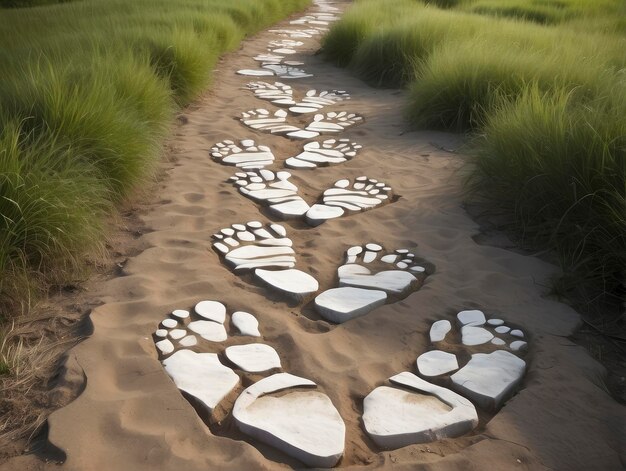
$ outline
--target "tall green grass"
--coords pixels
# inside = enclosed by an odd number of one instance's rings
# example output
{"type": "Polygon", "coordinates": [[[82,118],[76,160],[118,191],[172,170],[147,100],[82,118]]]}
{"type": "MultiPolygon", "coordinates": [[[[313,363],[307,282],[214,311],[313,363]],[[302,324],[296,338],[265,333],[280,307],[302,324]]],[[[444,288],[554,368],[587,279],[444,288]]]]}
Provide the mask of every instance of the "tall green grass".
{"type": "MultiPolygon", "coordinates": [[[[215,63],[221,54],[236,47],[242,39],[306,5],[309,0],[185,0],[173,2],[166,0],[84,0],[32,8],[0,10],[0,186],[0,306],[3,312],[15,312],[33,292],[49,283],[67,280],[81,263],[84,253],[103,247],[103,219],[152,175],[161,147],[177,109],[187,104],[208,86],[215,63]]],[[[16,2],[5,1],[0,6],[24,6],[16,2]]]]}
{"type": "Polygon", "coordinates": [[[624,282],[626,262],[626,116],[626,84],[621,84],[609,95],[583,100],[576,96],[576,90],[542,91],[538,85],[527,87],[516,100],[502,100],[487,117],[480,133],[476,139],[477,156],[474,177],[475,190],[488,195],[516,216],[517,224],[529,243],[549,248],[557,254],[566,274],[576,281],[582,279],[602,291],[611,291],[624,282]]]}
{"type": "Polygon", "coordinates": [[[377,86],[408,86],[410,92],[405,113],[415,127],[469,132],[479,137],[473,140],[475,163],[472,189],[508,209],[525,241],[539,247],[549,248],[558,254],[565,276],[605,292],[616,290],[626,277],[626,207],[624,201],[626,193],[625,143],[626,127],[626,37],[623,26],[625,3],[615,0],[512,0],[466,0],[444,5],[413,0],[363,0],[355,4],[323,40],[326,57],[377,86]],[[543,20],[503,11],[512,7],[526,11],[550,11],[556,16],[543,20]]]}
{"type": "Polygon", "coordinates": [[[0,0],[0,8],[24,8],[52,4],[63,3],[75,0],[0,0]]]}
{"type": "Polygon", "coordinates": [[[469,12],[500,17],[506,17],[546,24],[559,24],[576,18],[611,17],[618,17],[624,13],[622,2],[611,0],[510,0],[506,1],[500,0],[465,0],[461,5],[464,10],[469,12]]]}

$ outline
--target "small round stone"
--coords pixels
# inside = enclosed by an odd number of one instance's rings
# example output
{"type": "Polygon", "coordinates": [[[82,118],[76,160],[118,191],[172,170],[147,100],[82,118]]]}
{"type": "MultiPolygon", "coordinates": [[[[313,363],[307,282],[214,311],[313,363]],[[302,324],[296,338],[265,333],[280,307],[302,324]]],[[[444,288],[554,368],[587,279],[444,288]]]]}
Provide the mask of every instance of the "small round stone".
{"type": "Polygon", "coordinates": [[[201,301],[194,308],[196,313],[200,316],[206,319],[221,323],[224,323],[226,315],[226,308],[223,304],[216,301],[201,301]]]}
{"type": "Polygon", "coordinates": [[[350,256],[355,256],[359,254],[363,251],[363,248],[360,246],[356,246],[349,248],[347,251],[347,255],[350,256]]]}
{"type": "Polygon", "coordinates": [[[182,338],[186,336],[187,332],[185,329],[172,329],[169,334],[172,339],[177,340],[182,338]]]}
{"type": "Polygon", "coordinates": [[[176,327],[178,323],[176,320],[168,318],[162,321],[162,325],[167,328],[171,328],[169,329],[176,327]]]}
{"type": "Polygon", "coordinates": [[[171,315],[179,319],[185,319],[189,317],[190,315],[189,311],[185,310],[183,310],[177,309],[179,310],[174,310],[171,315]]]}

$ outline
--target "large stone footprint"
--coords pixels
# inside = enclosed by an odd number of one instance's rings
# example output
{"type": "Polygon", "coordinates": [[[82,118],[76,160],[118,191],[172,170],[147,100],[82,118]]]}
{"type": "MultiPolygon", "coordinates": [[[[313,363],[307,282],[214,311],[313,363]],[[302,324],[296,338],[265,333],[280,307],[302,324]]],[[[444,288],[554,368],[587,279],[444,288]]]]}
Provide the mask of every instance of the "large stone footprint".
{"type": "Polygon", "coordinates": [[[216,143],[211,149],[210,155],[216,161],[225,165],[229,165],[244,169],[260,169],[272,164],[275,158],[270,148],[263,145],[257,145],[255,141],[251,139],[242,139],[239,146],[231,140],[226,140],[216,143]]]}
{"type": "Polygon", "coordinates": [[[256,278],[271,288],[299,302],[319,289],[319,283],[310,275],[294,268],[296,263],[295,252],[292,247],[293,243],[287,236],[286,228],[278,224],[270,224],[264,225],[258,221],[251,221],[245,224],[234,224],[213,235],[213,248],[224,257],[224,261],[237,273],[253,272],[256,278]]]}
{"type": "Polygon", "coordinates": [[[164,320],[155,334],[157,348],[160,352],[165,370],[178,388],[211,416],[218,405],[240,385],[240,377],[253,373],[264,377],[244,390],[233,403],[232,416],[238,429],[245,434],[278,449],[312,467],[333,467],[343,455],[345,439],[345,425],[328,396],[315,389],[317,384],[307,379],[283,372],[279,356],[272,346],[254,340],[261,336],[257,319],[250,313],[238,311],[228,318],[226,307],[217,301],[201,301],[193,311],[177,310],[164,320]],[[227,329],[250,339],[250,343],[241,343],[241,339],[227,338],[227,329]]]}
{"type": "Polygon", "coordinates": [[[328,139],[321,142],[313,141],[305,144],[301,153],[285,160],[285,166],[290,168],[299,169],[311,169],[324,166],[334,165],[348,161],[355,157],[362,146],[345,138],[340,139],[328,139]]]}
{"type": "Polygon", "coordinates": [[[402,386],[403,389],[386,386],[379,386],[365,398],[363,422],[367,432],[378,445],[385,448],[397,448],[411,444],[429,442],[448,437],[456,437],[469,432],[478,425],[478,418],[474,404],[490,412],[495,412],[515,393],[523,378],[526,368],[526,362],[518,356],[526,350],[527,344],[522,331],[505,325],[503,320],[494,318],[487,320],[482,310],[461,311],[457,316],[457,330],[448,319],[434,322],[429,333],[431,342],[437,349],[431,350],[419,356],[416,362],[418,376],[410,372],[404,372],[389,379],[392,384],[402,386]],[[469,356],[469,360],[464,366],[459,362],[469,356]]]}
{"type": "Polygon", "coordinates": [[[375,243],[370,243],[363,246],[354,246],[346,251],[346,263],[337,269],[339,287],[326,290],[315,298],[315,308],[321,316],[333,322],[342,323],[359,316],[365,315],[374,309],[388,302],[406,297],[411,292],[419,289],[429,272],[423,264],[418,261],[416,256],[407,249],[399,249],[391,253],[384,253],[383,247],[375,243]]]}

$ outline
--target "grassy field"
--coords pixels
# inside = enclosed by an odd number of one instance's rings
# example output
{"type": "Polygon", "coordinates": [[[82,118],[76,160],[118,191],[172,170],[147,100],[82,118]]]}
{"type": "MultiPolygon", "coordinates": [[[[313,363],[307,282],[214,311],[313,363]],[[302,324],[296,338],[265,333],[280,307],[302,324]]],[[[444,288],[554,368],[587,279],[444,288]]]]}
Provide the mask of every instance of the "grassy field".
{"type": "MultiPolygon", "coordinates": [[[[219,55],[237,46],[244,36],[261,29],[307,4],[307,0],[184,0],[174,2],[166,0],[86,0],[31,8],[8,8],[0,11],[0,183],[0,304],[3,316],[26,309],[31,295],[49,283],[65,282],[83,261],[83,254],[103,248],[103,219],[151,176],[175,112],[199,94],[208,85],[213,67],[219,55]]],[[[17,6],[42,2],[4,0],[0,6],[17,6]]]]}
{"type": "Polygon", "coordinates": [[[619,0],[441,0],[426,2],[414,0],[363,0],[356,3],[325,38],[324,49],[328,58],[337,64],[347,66],[366,81],[380,87],[408,86],[410,93],[406,108],[407,119],[416,127],[467,132],[472,136],[470,151],[475,158],[469,187],[475,196],[485,197],[510,216],[523,244],[555,253],[565,274],[558,284],[563,291],[622,296],[626,273],[626,3],[619,0]]]}

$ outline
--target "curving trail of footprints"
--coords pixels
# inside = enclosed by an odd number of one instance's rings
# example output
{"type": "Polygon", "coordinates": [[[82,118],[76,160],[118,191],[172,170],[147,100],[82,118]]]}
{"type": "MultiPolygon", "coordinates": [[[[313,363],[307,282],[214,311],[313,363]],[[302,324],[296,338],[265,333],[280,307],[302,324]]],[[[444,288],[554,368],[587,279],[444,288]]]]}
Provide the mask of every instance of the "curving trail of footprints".
{"type": "MultiPolygon", "coordinates": [[[[237,427],[246,436],[276,448],[312,467],[334,467],[340,462],[345,447],[346,425],[329,397],[312,381],[283,371],[283,362],[274,348],[263,340],[263,330],[254,314],[237,310],[229,316],[227,307],[219,301],[201,301],[192,310],[177,309],[161,322],[153,335],[164,369],[179,389],[199,403],[210,416],[218,405],[234,400],[230,413],[237,427]],[[239,393],[243,377],[250,386],[239,393]],[[233,342],[233,335],[246,339],[245,343],[233,342]]],[[[499,318],[487,318],[481,310],[460,311],[454,320],[442,319],[433,323],[428,334],[434,348],[417,356],[414,371],[403,371],[388,379],[388,383],[374,388],[363,400],[362,428],[380,448],[395,448],[468,434],[480,423],[477,409],[495,412],[520,388],[527,367],[523,357],[529,346],[523,332],[499,318]]],[[[224,265],[240,276],[251,274],[254,281],[301,305],[309,301],[321,318],[334,324],[346,323],[387,303],[397,302],[420,288],[434,272],[433,266],[408,249],[387,250],[375,241],[347,248],[344,262],[337,267],[337,286],[321,291],[317,279],[296,267],[297,253],[284,225],[251,221],[220,228],[212,237],[212,246],[224,265]]],[[[395,200],[392,187],[374,176],[348,176],[328,185],[316,201],[307,202],[291,180],[292,172],[275,168],[277,160],[271,148],[248,136],[235,141],[224,140],[213,145],[209,154],[216,163],[237,168],[230,181],[240,194],[266,209],[274,219],[299,220],[313,227],[332,219],[381,208],[395,200]]],[[[335,111],[331,108],[352,98],[346,90],[298,90],[284,82],[248,82],[246,89],[278,109],[259,108],[241,112],[240,122],[250,130],[305,141],[299,154],[284,159],[283,166],[301,172],[332,165],[339,165],[357,157],[362,146],[346,137],[313,140],[324,134],[338,134],[363,122],[363,116],[345,111],[335,111]],[[299,124],[298,117],[306,119],[306,125],[299,124]]],[[[238,70],[239,75],[293,79],[310,77],[302,62],[290,59],[307,40],[324,32],[330,22],[337,20],[337,9],[325,0],[315,0],[317,11],[290,22],[295,28],[269,30],[279,37],[268,44],[267,53],[254,57],[260,68],[238,70]]]]}

